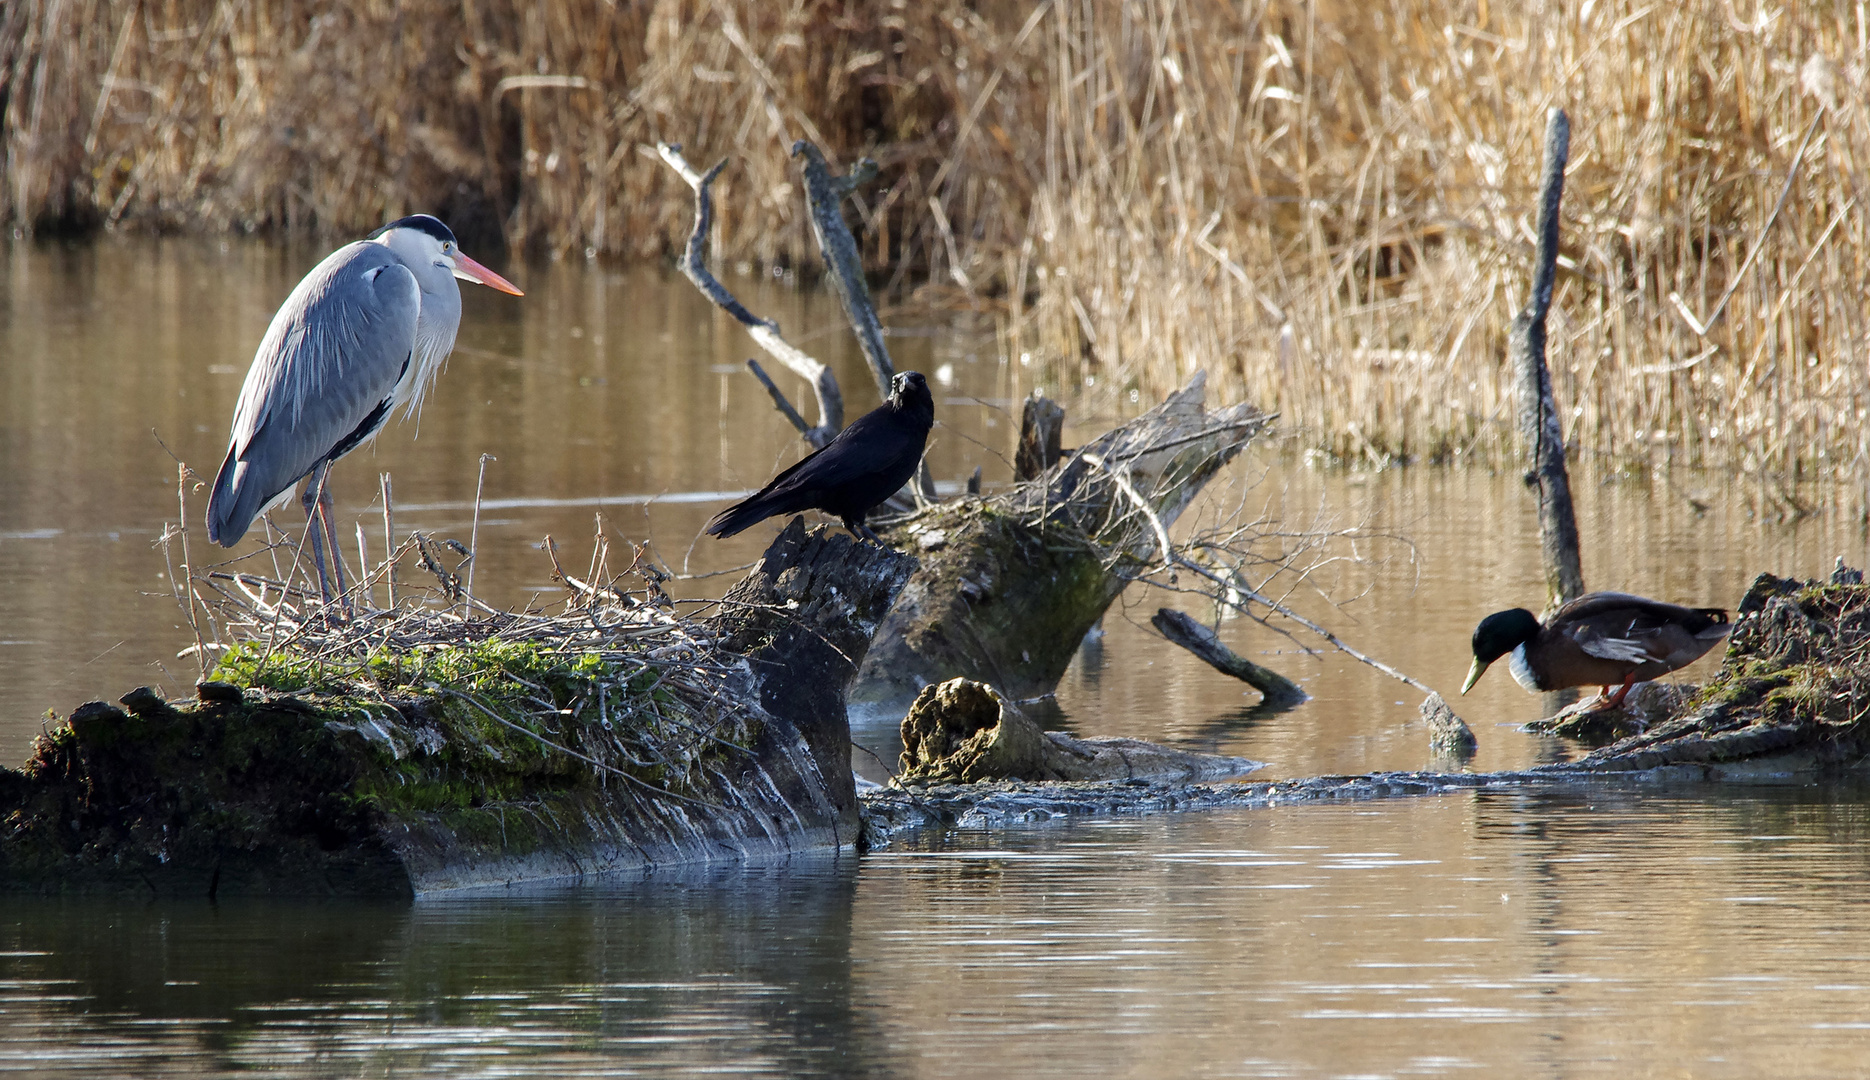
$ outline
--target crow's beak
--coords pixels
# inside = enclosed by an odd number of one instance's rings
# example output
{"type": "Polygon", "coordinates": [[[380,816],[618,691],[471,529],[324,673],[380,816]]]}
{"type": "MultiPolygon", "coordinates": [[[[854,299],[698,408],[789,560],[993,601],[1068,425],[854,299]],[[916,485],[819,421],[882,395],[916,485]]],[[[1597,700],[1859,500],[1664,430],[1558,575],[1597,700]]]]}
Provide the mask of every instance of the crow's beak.
{"type": "Polygon", "coordinates": [[[1476,657],[1472,662],[1468,673],[1460,691],[1462,695],[1466,694],[1488,668],[1489,664],[1484,664],[1476,657]]]}
{"type": "Polygon", "coordinates": [[[503,277],[457,250],[451,256],[454,266],[453,272],[454,276],[461,279],[475,282],[515,296],[523,296],[522,291],[513,285],[503,277]]]}

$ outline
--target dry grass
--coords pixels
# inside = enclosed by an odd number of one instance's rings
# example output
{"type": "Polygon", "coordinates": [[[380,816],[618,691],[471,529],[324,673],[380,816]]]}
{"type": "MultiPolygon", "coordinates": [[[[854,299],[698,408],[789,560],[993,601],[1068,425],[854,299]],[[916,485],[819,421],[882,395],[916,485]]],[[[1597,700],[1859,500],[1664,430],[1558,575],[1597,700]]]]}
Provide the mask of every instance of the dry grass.
{"type": "Polygon", "coordinates": [[[681,183],[642,149],[660,139],[684,143],[691,161],[733,160],[719,184],[715,249],[728,267],[808,262],[813,248],[787,145],[807,136],[843,162],[869,152],[884,172],[857,204],[866,258],[895,291],[992,306],[1008,352],[1117,401],[1155,399],[1200,365],[1337,455],[1447,457],[1496,451],[1511,437],[1504,337],[1527,288],[1530,220],[1545,109],[1562,104],[1575,125],[1562,272],[1551,325],[1556,388],[1581,445],[1609,454],[1807,478],[1870,476],[1865,434],[1866,208],[1858,204],[1870,145],[1864,15],[1853,6],[1567,0],[1538,5],[1466,0],[1159,0],[930,4],[878,0],[385,3],[337,6],[194,0],[21,0],[0,12],[6,211],[15,223],[139,221],[167,228],[305,228],[352,233],[417,207],[551,251],[658,257],[679,247],[691,207],[681,183]]]}

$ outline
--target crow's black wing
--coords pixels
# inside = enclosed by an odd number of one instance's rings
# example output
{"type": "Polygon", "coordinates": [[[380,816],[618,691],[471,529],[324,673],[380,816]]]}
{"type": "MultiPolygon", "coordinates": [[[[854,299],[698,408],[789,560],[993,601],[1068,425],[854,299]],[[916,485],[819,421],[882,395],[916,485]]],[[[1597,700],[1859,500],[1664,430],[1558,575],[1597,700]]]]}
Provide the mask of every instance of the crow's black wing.
{"type": "Polygon", "coordinates": [[[828,501],[838,500],[846,490],[888,473],[904,454],[919,453],[914,432],[886,407],[864,415],[840,432],[831,442],[780,473],[754,496],[721,512],[706,525],[705,533],[729,537],[768,517],[822,507],[828,501]]]}

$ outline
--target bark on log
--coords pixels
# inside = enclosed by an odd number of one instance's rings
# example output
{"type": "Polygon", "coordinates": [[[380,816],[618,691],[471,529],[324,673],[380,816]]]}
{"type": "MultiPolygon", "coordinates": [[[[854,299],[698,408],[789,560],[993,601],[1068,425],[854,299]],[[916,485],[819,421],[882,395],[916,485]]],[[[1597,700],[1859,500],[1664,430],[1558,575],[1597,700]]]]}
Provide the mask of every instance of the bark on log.
{"type": "Polygon", "coordinates": [[[1299,686],[1278,673],[1247,660],[1228,648],[1211,629],[1184,613],[1170,608],[1160,608],[1150,623],[1169,641],[1185,649],[1217,670],[1251,685],[1263,695],[1263,705],[1292,706],[1307,700],[1308,696],[1299,686]]]}
{"type": "MultiPolygon", "coordinates": [[[[198,701],[170,703],[146,689],[124,696],[124,706],[88,703],[40,740],[24,771],[0,771],[0,892],[124,892],[146,896],[315,895],[410,895],[436,890],[578,876],[668,863],[740,858],[851,845],[859,840],[842,695],[875,630],[915,560],[820,529],[808,536],[795,518],[709,624],[728,673],[721,692],[751,735],[744,745],[699,739],[692,744],[703,779],[684,793],[661,791],[596,758],[611,741],[595,724],[534,731],[453,703],[473,696],[441,686],[430,699],[390,702],[288,695],[205,682],[198,701]]],[[[651,711],[626,722],[664,722],[651,711]]]]}
{"type": "Polygon", "coordinates": [[[1213,476],[1265,426],[1269,419],[1248,404],[1207,411],[1204,375],[1199,374],[1155,409],[1089,443],[1037,479],[998,496],[954,499],[886,527],[886,540],[916,553],[923,561],[893,608],[860,671],[852,696],[875,702],[907,703],[925,686],[961,675],[990,684],[1017,700],[1049,693],[1067,668],[1081,639],[1133,576],[1164,559],[1167,530],[1213,476]]]}
{"type": "Polygon", "coordinates": [[[1113,737],[1077,739],[1064,732],[1044,731],[991,686],[958,677],[923,689],[900,725],[904,749],[894,786],[1017,780],[1038,781],[1124,781],[1141,780],[1191,782],[1231,778],[1261,766],[1247,759],[1185,751],[1136,739],[1113,737]]]}

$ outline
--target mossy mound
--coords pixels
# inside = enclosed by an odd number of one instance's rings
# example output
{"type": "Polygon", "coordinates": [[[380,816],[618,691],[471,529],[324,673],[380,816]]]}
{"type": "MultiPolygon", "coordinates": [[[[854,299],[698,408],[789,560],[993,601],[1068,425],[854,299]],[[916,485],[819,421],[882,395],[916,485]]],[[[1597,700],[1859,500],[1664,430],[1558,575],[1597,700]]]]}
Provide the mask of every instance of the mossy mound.
{"type": "Polygon", "coordinates": [[[1644,769],[1676,764],[1692,764],[1724,769],[1803,771],[1856,766],[1870,749],[1870,588],[1842,570],[1831,582],[1805,582],[1761,574],[1736,609],[1738,617],[1719,671],[1684,706],[1679,716],[1591,754],[1578,764],[1594,769],[1644,769]]]}
{"type": "Polygon", "coordinates": [[[600,657],[564,654],[529,643],[491,640],[374,658],[363,668],[328,665],[245,646],[231,652],[197,701],[169,703],[145,688],[124,697],[125,708],[90,702],[36,741],[32,757],[19,773],[0,773],[0,888],[54,892],[146,889],[157,894],[408,894],[425,884],[418,871],[444,850],[454,865],[522,862],[578,849],[601,833],[661,835],[676,842],[691,830],[679,808],[734,804],[732,775],[744,774],[760,737],[758,713],[718,706],[701,710],[653,663],[628,668],[600,657]]]}
{"type": "Polygon", "coordinates": [[[550,616],[534,612],[460,616],[457,608],[417,605],[328,620],[321,611],[254,607],[245,642],[229,651],[196,700],[169,703],[145,687],[114,705],[93,701],[51,727],[22,771],[0,770],[0,891],[118,892],[205,897],[230,894],[391,895],[569,877],[679,862],[758,857],[855,844],[858,833],[843,692],[914,559],[819,530],[809,535],[796,518],[709,620],[677,616],[669,605],[579,584],[599,600],[550,616]]]}

